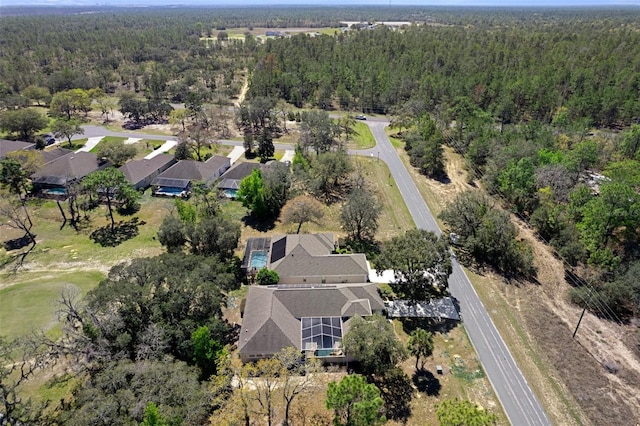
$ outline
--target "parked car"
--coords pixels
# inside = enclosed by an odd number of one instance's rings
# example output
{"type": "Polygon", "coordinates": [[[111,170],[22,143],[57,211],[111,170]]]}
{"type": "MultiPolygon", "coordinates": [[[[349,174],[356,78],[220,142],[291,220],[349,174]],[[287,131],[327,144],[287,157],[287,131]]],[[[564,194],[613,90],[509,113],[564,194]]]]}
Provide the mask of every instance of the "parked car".
{"type": "Polygon", "coordinates": [[[364,115],[360,115],[362,114],[358,115],[355,118],[355,119],[360,120],[366,120],[366,116],[364,115]]]}

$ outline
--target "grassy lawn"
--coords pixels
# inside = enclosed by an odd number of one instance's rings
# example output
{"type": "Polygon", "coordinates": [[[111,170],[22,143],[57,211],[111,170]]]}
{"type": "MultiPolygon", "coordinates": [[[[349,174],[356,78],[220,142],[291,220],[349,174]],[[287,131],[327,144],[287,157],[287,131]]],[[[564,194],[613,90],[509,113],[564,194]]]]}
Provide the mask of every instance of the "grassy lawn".
{"type": "Polygon", "coordinates": [[[54,334],[58,331],[57,306],[56,302],[64,288],[69,287],[83,295],[89,290],[94,287],[104,278],[104,274],[98,271],[82,271],[66,272],[53,270],[49,272],[21,273],[16,276],[3,276],[2,280],[8,283],[15,280],[17,284],[6,287],[0,290],[0,334],[10,339],[26,335],[33,331],[41,330],[48,334],[54,334]]]}
{"type": "Polygon", "coordinates": [[[352,157],[357,169],[361,170],[364,175],[368,180],[382,204],[382,209],[379,221],[379,228],[376,234],[376,238],[381,241],[386,240],[409,229],[415,228],[415,224],[397,187],[392,177],[386,164],[376,158],[362,157],[352,157]]]}
{"type": "Polygon", "coordinates": [[[98,150],[100,145],[105,142],[123,142],[129,138],[122,137],[110,136],[105,136],[100,141],[94,148],[89,151],[95,154],[98,150]]]}
{"type": "Polygon", "coordinates": [[[364,123],[356,121],[354,127],[355,133],[351,140],[347,144],[348,148],[353,149],[368,149],[374,147],[376,143],[375,139],[372,134],[368,126],[364,123]]]}
{"type": "MultiPolygon", "coordinates": [[[[481,366],[474,349],[469,340],[463,325],[458,325],[445,331],[434,333],[434,350],[432,356],[426,360],[425,368],[433,377],[427,390],[418,385],[411,404],[412,414],[406,425],[434,425],[438,423],[435,413],[435,408],[437,404],[445,400],[454,398],[470,400],[497,416],[499,425],[509,425],[508,421],[501,407],[481,366]],[[436,370],[436,365],[443,366],[443,374],[439,375],[436,370]]],[[[393,323],[397,335],[404,344],[408,341],[409,324],[395,319],[393,323]]],[[[415,358],[411,357],[402,364],[403,369],[413,380],[416,374],[415,358]]],[[[388,422],[389,425],[398,426],[405,423],[395,422],[388,422]]]]}
{"type": "MultiPolygon", "coordinates": [[[[107,272],[110,267],[124,259],[154,255],[163,251],[155,238],[162,219],[173,205],[173,201],[169,199],[151,197],[148,190],[141,199],[141,209],[133,217],[121,216],[115,211],[115,221],[127,221],[134,217],[140,218],[137,235],[115,247],[103,247],[92,240],[89,236],[95,229],[109,225],[106,207],[102,206],[89,213],[90,220],[81,224],[78,231],[67,225],[61,229],[62,219],[56,203],[50,200],[36,200],[29,205],[34,222],[33,228],[38,244],[26,259],[25,270],[18,273],[17,278],[21,278],[30,271],[38,272],[53,271],[65,272],[78,270],[107,272]]],[[[10,229],[2,226],[1,231],[3,241],[21,236],[10,229]]],[[[0,252],[0,258],[6,255],[3,248],[0,252]]],[[[61,203],[64,209],[66,203],[61,203]]]]}
{"type": "MultiPolygon", "coordinates": [[[[379,221],[379,227],[376,233],[376,239],[380,241],[386,240],[404,231],[415,227],[414,223],[392,177],[391,178],[386,163],[366,157],[353,157],[355,167],[366,176],[383,206],[379,221]]],[[[243,255],[246,241],[249,237],[253,237],[296,232],[296,225],[285,225],[278,220],[268,224],[257,224],[253,223],[246,208],[237,201],[225,201],[222,206],[223,214],[227,217],[238,220],[243,224],[240,244],[236,252],[239,256],[243,255]]],[[[324,206],[324,218],[320,224],[310,223],[303,224],[300,232],[304,233],[323,232],[332,232],[338,237],[344,236],[339,219],[340,215],[341,203],[339,202],[324,206]]]]}
{"type": "Polygon", "coordinates": [[[394,129],[390,129],[388,126],[385,128],[385,132],[389,138],[391,143],[397,150],[399,149],[403,149],[404,147],[404,141],[403,141],[396,136],[398,132],[394,129]]]}
{"type": "Polygon", "coordinates": [[[47,147],[46,150],[52,150],[57,148],[61,148],[73,150],[75,151],[81,148],[85,145],[88,140],[88,138],[81,138],[83,139],[72,140],[70,146],[68,141],[66,140],[60,142],[60,144],[51,147],[47,147]]]}

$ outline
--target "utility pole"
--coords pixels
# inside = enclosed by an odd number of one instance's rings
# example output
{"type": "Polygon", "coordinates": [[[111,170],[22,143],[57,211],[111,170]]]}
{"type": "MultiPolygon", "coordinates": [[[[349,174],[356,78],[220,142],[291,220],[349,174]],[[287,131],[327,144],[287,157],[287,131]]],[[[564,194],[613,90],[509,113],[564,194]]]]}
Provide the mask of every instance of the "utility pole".
{"type": "Polygon", "coordinates": [[[580,325],[586,310],[590,303],[593,291],[593,286],[590,290],[586,305],[585,306],[582,312],[572,336],[573,339],[575,339],[576,334],[580,325]]]}

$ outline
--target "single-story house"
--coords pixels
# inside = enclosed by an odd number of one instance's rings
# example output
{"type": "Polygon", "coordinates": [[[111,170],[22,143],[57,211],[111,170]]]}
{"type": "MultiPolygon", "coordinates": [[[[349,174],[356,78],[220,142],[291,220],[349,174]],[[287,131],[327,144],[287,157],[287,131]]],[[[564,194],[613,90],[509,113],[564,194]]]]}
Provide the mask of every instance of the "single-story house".
{"type": "Polygon", "coordinates": [[[48,163],[40,170],[31,175],[32,182],[36,191],[45,196],[51,196],[66,197],[66,189],[69,184],[80,180],[92,172],[103,169],[109,166],[110,162],[99,159],[95,154],[88,152],[82,152],[72,153],[59,157],[48,163]]]}
{"type": "Polygon", "coordinates": [[[263,169],[264,165],[260,163],[241,162],[237,162],[221,176],[221,180],[218,184],[217,187],[222,190],[226,197],[231,198],[235,198],[240,185],[241,180],[249,176],[256,169],[263,169]]]}
{"type": "Polygon", "coordinates": [[[270,238],[268,249],[257,250],[249,239],[243,265],[249,273],[251,269],[260,269],[251,259],[257,254],[264,257],[266,261],[264,266],[278,273],[280,284],[315,283],[319,284],[354,283],[368,282],[369,272],[365,254],[333,254],[335,248],[334,235],[330,233],[322,233],[320,234],[299,234],[277,235],[270,238]]]}
{"type": "Polygon", "coordinates": [[[0,160],[4,159],[8,153],[23,150],[31,150],[35,149],[35,144],[28,142],[16,141],[0,139],[0,160]]]}
{"type": "Polygon", "coordinates": [[[49,163],[59,158],[74,152],[72,150],[63,148],[56,148],[52,150],[44,150],[42,151],[45,164],[49,163]]]}
{"type": "Polygon", "coordinates": [[[319,285],[301,285],[251,286],[247,295],[238,345],[240,357],[243,362],[250,362],[269,357],[286,347],[292,346],[309,356],[315,356],[326,362],[346,362],[351,360],[342,348],[342,336],[348,331],[350,319],[355,316],[369,316],[383,311],[384,305],[375,284],[358,283],[327,286],[319,285]]]}
{"type": "Polygon", "coordinates": [[[182,160],[173,165],[153,179],[151,184],[154,188],[154,195],[175,196],[188,196],[190,192],[193,181],[201,181],[208,185],[210,185],[226,171],[230,166],[230,159],[226,157],[216,155],[203,162],[191,160],[182,160]]]}
{"type": "Polygon", "coordinates": [[[175,157],[173,155],[165,154],[160,154],[150,159],[134,160],[128,162],[118,169],[123,172],[128,182],[132,184],[136,190],[143,190],[149,187],[154,179],[160,174],[176,163],[175,157]]]}

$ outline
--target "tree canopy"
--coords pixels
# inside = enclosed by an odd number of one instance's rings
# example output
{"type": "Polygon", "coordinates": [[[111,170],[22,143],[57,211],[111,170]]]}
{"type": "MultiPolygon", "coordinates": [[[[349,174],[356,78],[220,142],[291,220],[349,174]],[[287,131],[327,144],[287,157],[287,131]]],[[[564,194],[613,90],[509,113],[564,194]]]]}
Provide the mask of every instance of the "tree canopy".
{"type": "Polygon", "coordinates": [[[441,426],[488,426],[496,424],[497,419],[495,415],[488,413],[484,410],[480,409],[478,406],[467,400],[460,400],[454,399],[452,400],[446,400],[438,404],[436,414],[441,426]]]}
{"type": "Polygon", "coordinates": [[[414,302],[424,301],[436,297],[440,297],[447,292],[448,284],[448,278],[452,270],[448,243],[446,239],[426,230],[408,230],[404,235],[398,236],[383,244],[380,255],[376,259],[375,263],[378,270],[393,269],[395,280],[392,287],[397,294],[414,302]]]}
{"type": "Polygon", "coordinates": [[[406,348],[396,338],[392,325],[382,316],[377,314],[366,318],[355,316],[350,321],[350,328],[343,338],[342,343],[347,354],[357,359],[365,373],[381,376],[388,370],[407,358],[406,348]]]}
{"type": "Polygon", "coordinates": [[[384,403],[380,395],[379,389],[373,384],[368,384],[365,377],[355,374],[344,377],[339,383],[333,382],[328,384],[326,404],[327,408],[334,410],[334,425],[339,426],[370,426],[383,424],[386,420],[382,412],[384,403]]]}

